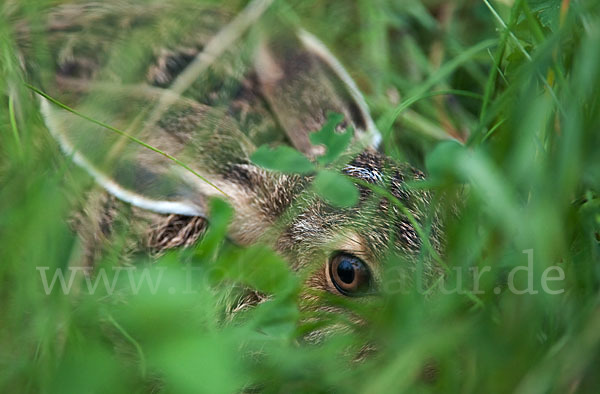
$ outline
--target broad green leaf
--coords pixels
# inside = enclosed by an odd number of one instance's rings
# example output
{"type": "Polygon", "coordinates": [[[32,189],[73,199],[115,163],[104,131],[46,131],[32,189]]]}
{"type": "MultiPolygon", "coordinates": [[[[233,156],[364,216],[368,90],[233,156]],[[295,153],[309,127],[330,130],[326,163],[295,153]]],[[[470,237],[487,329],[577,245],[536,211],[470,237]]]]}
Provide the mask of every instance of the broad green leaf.
{"type": "Polygon", "coordinates": [[[354,134],[352,127],[350,127],[342,133],[334,131],[343,119],[343,115],[335,113],[329,113],[327,121],[319,131],[312,133],[309,136],[311,143],[317,145],[324,145],[326,149],[326,152],[318,158],[319,163],[324,164],[328,164],[334,161],[348,146],[354,134]]]}
{"type": "Polygon", "coordinates": [[[313,182],[313,186],[316,192],[329,203],[334,206],[342,208],[354,206],[358,201],[359,194],[355,185],[348,178],[341,174],[331,171],[320,171],[313,182]]]}
{"type": "Polygon", "coordinates": [[[559,23],[560,12],[562,0],[529,0],[528,3],[532,11],[537,14],[539,20],[543,26],[548,28],[553,31],[557,30],[559,23]]]}
{"type": "Polygon", "coordinates": [[[251,156],[251,161],[263,168],[274,170],[286,173],[308,173],[314,171],[314,166],[308,159],[295,149],[285,145],[281,145],[272,149],[265,145],[261,145],[251,156]]]}
{"type": "Polygon", "coordinates": [[[229,224],[234,213],[230,205],[225,201],[219,198],[212,198],[209,205],[210,219],[210,225],[202,238],[201,242],[197,245],[196,250],[198,257],[202,257],[209,256],[217,252],[219,248],[226,236],[229,224]]]}
{"type": "Polygon", "coordinates": [[[425,164],[429,175],[432,179],[445,179],[456,175],[457,162],[462,158],[465,148],[460,143],[453,141],[444,141],[437,145],[431,153],[427,155],[425,164]]]}
{"type": "Polygon", "coordinates": [[[274,252],[268,248],[262,245],[256,245],[244,250],[243,253],[236,258],[232,258],[227,264],[223,263],[221,266],[230,278],[240,281],[249,285],[253,288],[269,294],[277,293],[294,287],[296,279],[291,273],[288,266],[284,260],[274,252]]]}

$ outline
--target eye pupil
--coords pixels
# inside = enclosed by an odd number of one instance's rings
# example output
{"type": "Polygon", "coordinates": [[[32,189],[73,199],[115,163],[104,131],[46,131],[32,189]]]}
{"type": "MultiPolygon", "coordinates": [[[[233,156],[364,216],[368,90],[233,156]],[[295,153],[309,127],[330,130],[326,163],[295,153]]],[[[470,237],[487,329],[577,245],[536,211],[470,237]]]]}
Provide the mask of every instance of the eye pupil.
{"type": "Polygon", "coordinates": [[[342,282],[347,284],[351,284],[354,280],[355,276],[355,268],[351,261],[345,259],[340,262],[337,268],[337,273],[342,282]]]}
{"type": "Polygon", "coordinates": [[[339,252],[331,257],[329,263],[329,275],[331,282],[340,293],[347,296],[359,296],[367,294],[371,287],[371,274],[366,264],[358,257],[349,253],[343,252],[339,252]]]}

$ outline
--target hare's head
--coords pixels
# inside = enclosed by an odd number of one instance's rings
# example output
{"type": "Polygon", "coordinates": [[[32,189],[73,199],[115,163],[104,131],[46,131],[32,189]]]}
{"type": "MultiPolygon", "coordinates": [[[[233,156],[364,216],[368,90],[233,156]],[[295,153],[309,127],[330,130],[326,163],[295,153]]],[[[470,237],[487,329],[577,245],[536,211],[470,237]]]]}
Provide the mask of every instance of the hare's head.
{"type": "Polygon", "coordinates": [[[428,215],[429,194],[408,185],[423,178],[423,174],[409,165],[397,163],[377,151],[379,136],[361,94],[347,72],[321,42],[304,31],[280,35],[276,40],[262,38],[252,51],[220,53],[213,52],[223,30],[217,30],[206,43],[188,42],[169,50],[154,45],[148,64],[136,65],[145,77],[119,76],[123,65],[103,60],[101,52],[79,56],[71,38],[68,57],[58,61],[53,93],[85,118],[42,98],[42,108],[48,127],[66,152],[112,194],[136,206],[161,213],[210,217],[207,200],[214,196],[226,198],[236,211],[230,227],[230,238],[242,245],[263,242],[269,244],[290,262],[292,269],[307,272],[307,288],[349,297],[373,294],[381,280],[383,262],[390,254],[400,256],[408,271],[423,247],[439,249],[436,220],[428,215]],[[336,128],[338,135],[353,129],[353,141],[329,168],[357,185],[359,199],[354,205],[339,208],[314,192],[315,173],[310,171],[273,172],[255,164],[251,158],[259,144],[290,145],[314,163],[327,153],[324,145],[312,143],[310,135],[324,126],[330,113],[342,114],[344,119],[336,128]],[[125,131],[130,137],[119,135],[114,129],[125,131]]]}
{"type": "MultiPolygon", "coordinates": [[[[317,196],[313,196],[289,220],[277,240],[276,246],[296,267],[315,267],[308,284],[312,288],[350,297],[373,294],[381,281],[384,261],[390,256],[401,256],[405,272],[413,269],[424,242],[438,250],[437,234],[423,242],[422,238],[427,214],[427,206],[431,202],[427,192],[411,190],[405,184],[422,179],[423,174],[407,165],[400,165],[375,151],[368,149],[359,154],[342,169],[342,173],[358,180],[359,200],[356,205],[348,208],[336,208],[317,196]]],[[[432,270],[424,274],[433,274],[433,266],[432,270]]]]}

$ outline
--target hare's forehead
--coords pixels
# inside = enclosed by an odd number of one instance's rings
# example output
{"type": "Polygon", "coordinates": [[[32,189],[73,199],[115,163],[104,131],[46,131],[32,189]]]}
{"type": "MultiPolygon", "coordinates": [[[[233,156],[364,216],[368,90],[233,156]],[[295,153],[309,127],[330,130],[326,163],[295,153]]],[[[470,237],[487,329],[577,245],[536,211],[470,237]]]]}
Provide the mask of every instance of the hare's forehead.
{"type": "Polygon", "coordinates": [[[383,197],[367,189],[360,187],[361,197],[357,206],[349,209],[334,209],[322,201],[317,201],[293,221],[291,228],[292,232],[296,237],[295,242],[306,242],[316,248],[323,247],[329,247],[333,244],[342,243],[369,251],[373,256],[384,252],[389,248],[406,253],[418,251],[421,245],[417,232],[411,219],[420,222],[426,217],[427,201],[427,196],[422,193],[407,191],[399,187],[391,186],[390,194],[399,200],[400,206],[391,202],[387,197],[383,197]],[[346,244],[347,239],[352,239],[352,243],[346,244]],[[406,215],[407,210],[411,218],[406,215]]]}
{"type": "Polygon", "coordinates": [[[398,163],[392,159],[378,152],[371,149],[367,149],[358,155],[341,170],[346,174],[365,182],[388,188],[397,198],[401,198],[402,196],[396,196],[395,193],[397,188],[403,188],[403,184],[407,181],[419,180],[424,178],[424,174],[418,170],[404,163],[398,163]]]}
{"type": "Polygon", "coordinates": [[[380,169],[375,168],[371,167],[363,167],[350,164],[343,168],[343,171],[347,174],[351,176],[359,179],[364,180],[370,183],[382,183],[384,178],[382,173],[380,169]]]}
{"type": "Polygon", "coordinates": [[[423,178],[423,174],[407,165],[399,165],[378,152],[367,150],[360,154],[341,170],[346,174],[363,182],[358,182],[360,198],[356,206],[345,209],[336,209],[320,199],[313,200],[299,215],[295,216],[287,229],[285,237],[291,241],[290,247],[318,253],[343,249],[350,252],[357,252],[369,254],[374,258],[391,250],[402,253],[416,253],[420,249],[421,241],[411,219],[406,215],[407,211],[414,220],[421,221],[425,218],[429,199],[427,193],[406,187],[406,182],[423,178]],[[364,183],[377,186],[379,190],[385,189],[386,193],[382,194],[368,187],[364,183]]]}
{"type": "Polygon", "coordinates": [[[430,202],[429,193],[425,191],[413,190],[406,186],[406,182],[422,179],[424,174],[411,168],[400,168],[392,166],[383,167],[366,165],[359,165],[355,163],[348,166],[344,171],[349,175],[384,188],[390,194],[382,195],[364,186],[359,186],[361,196],[358,206],[351,212],[339,216],[342,230],[351,229],[361,240],[361,245],[369,249],[373,255],[381,254],[388,250],[398,253],[409,254],[417,253],[421,249],[422,242],[415,227],[423,224],[428,214],[430,202]]]}
{"type": "Polygon", "coordinates": [[[319,259],[341,251],[355,255],[372,265],[377,265],[379,261],[389,253],[410,256],[418,254],[422,244],[417,232],[409,220],[400,213],[391,209],[386,213],[370,209],[365,212],[354,211],[354,214],[339,211],[319,210],[316,204],[312,209],[297,217],[293,224],[288,230],[286,239],[289,243],[288,248],[303,255],[312,256],[319,259]]]}

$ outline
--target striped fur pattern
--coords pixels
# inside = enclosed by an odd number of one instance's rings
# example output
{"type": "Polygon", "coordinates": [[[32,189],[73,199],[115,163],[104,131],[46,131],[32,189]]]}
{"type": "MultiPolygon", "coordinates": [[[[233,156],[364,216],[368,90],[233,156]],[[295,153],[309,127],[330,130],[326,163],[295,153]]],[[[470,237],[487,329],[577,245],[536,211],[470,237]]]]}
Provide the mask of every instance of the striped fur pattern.
{"type": "MultiPolygon", "coordinates": [[[[323,292],[342,296],[334,286],[326,268],[331,255],[341,250],[362,258],[378,282],[382,279],[384,261],[389,252],[402,257],[399,261],[409,273],[424,245],[413,224],[395,202],[372,191],[366,184],[383,188],[409,211],[419,224],[432,223],[430,244],[439,252],[442,248],[438,219],[427,217],[432,198],[427,191],[409,189],[406,183],[423,179],[424,174],[405,163],[397,163],[376,150],[380,138],[364,100],[352,78],[326,46],[306,31],[291,31],[280,25],[276,39],[264,34],[257,43],[242,34],[233,46],[214,59],[191,85],[179,93],[173,89],[181,75],[208,57],[204,52],[209,42],[236,18],[234,10],[201,7],[186,10],[185,15],[167,5],[125,6],[120,1],[66,6],[49,12],[45,31],[37,32],[47,38],[56,71],[51,78],[36,77],[35,61],[27,61],[30,74],[51,94],[67,104],[128,130],[137,124],[136,137],[178,158],[213,184],[207,185],[154,152],[116,138],[99,139],[100,131],[43,100],[41,106],[48,128],[75,162],[88,170],[106,192],[95,190],[74,221],[86,247],[86,265],[92,267],[103,247],[111,242],[113,226],[124,216],[131,225],[129,250],[143,250],[159,254],[171,248],[190,246],[199,241],[210,219],[206,203],[210,197],[220,195],[213,186],[226,193],[235,213],[229,237],[243,246],[259,242],[268,244],[289,261],[291,269],[309,273],[303,298],[316,303],[323,292]],[[345,115],[344,125],[356,129],[353,158],[339,171],[359,181],[360,201],[355,207],[340,209],[331,206],[311,192],[312,177],[277,173],[257,167],[248,158],[259,144],[290,144],[312,159],[322,153],[322,147],[311,145],[307,136],[324,124],[328,111],[345,115]],[[141,41],[133,62],[126,57],[135,38],[159,30],[154,40],[141,41]],[[161,112],[155,104],[172,96],[169,106],[161,112]],[[178,21],[172,32],[156,21],[178,21]],[[93,139],[79,141],[81,128],[93,139]],[[144,123],[156,114],[155,122],[144,123]]],[[[250,290],[230,309],[237,312],[268,298],[250,290]]],[[[425,269],[430,277],[439,270],[433,263],[425,269]]],[[[312,339],[321,337],[324,332],[313,332],[312,339]]],[[[337,307],[323,306],[324,310],[339,311],[337,307]]],[[[25,58],[30,51],[24,38],[25,58]]]]}

